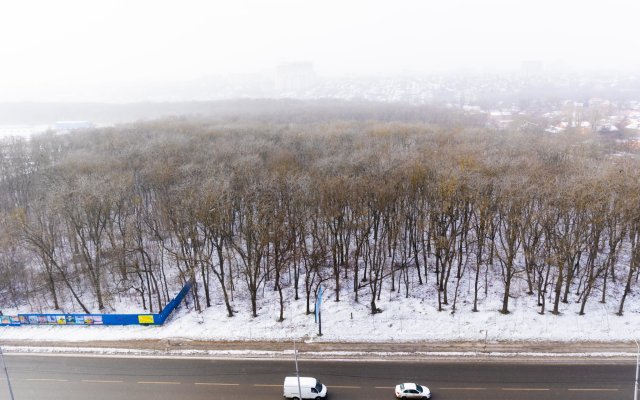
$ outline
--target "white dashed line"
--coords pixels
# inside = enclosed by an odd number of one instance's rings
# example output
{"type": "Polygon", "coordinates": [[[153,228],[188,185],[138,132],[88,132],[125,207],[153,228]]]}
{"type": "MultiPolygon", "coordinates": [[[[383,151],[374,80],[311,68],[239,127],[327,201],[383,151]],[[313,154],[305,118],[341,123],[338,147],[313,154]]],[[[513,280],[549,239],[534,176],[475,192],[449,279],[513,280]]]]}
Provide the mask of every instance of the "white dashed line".
{"type": "Polygon", "coordinates": [[[237,383],[216,383],[200,382],[196,382],[195,385],[200,385],[219,386],[239,386],[239,384],[237,383]]]}

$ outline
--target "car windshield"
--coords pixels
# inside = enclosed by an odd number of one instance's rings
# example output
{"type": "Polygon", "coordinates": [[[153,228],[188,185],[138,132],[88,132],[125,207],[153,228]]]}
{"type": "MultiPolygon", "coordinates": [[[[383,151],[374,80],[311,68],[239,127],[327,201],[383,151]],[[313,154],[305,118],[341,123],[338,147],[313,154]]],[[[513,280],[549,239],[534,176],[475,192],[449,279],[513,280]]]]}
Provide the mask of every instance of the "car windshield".
{"type": "Polygon", "coordinates": [[[403,390],[404,388],[404,384],[400,384],[400,389],[403,390]]]}
{"type": "Polygon", "coordinates": [[[423,392],[423,388],[419,385],[416,385],[416,388],[419,393],[422,393],[423,392]]]}
{"type": "Polygon", "coordinates": [[[317,381],[315,388],[319,394],[322,390],[322,383],[319,381],[317,381]]]}

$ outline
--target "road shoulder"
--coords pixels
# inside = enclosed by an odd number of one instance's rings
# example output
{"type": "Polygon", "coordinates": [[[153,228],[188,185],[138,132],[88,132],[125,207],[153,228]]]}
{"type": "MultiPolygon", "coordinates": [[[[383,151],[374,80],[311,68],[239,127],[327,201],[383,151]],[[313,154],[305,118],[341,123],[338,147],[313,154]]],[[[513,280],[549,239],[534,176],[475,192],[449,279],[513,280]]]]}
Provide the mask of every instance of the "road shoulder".
{"type": "MultiPolygon", "coordinates": [[[[403,360],[408,359],[430,361],[442,359],[448,360],[453,359],[477,361],[511,360],[509,361],[544,360],[551,362],[573,361],[580,360],[586,362],[616,362],[633,360],[637,354],[635,344],[626,342],[431,342],[388,343],[364,342],[327,342],[314,339],[296,343],[300,358],[312,359],[403,360]]],[[[15,340],[5,340],[0,344],[5,352],[36,354],[88,354],[122,356],[194,357],[219,358],[290,358],[293,353],[293,341],[197,341],[177,338],[168,340],[64,342],[38,342],[15,340]]]]}

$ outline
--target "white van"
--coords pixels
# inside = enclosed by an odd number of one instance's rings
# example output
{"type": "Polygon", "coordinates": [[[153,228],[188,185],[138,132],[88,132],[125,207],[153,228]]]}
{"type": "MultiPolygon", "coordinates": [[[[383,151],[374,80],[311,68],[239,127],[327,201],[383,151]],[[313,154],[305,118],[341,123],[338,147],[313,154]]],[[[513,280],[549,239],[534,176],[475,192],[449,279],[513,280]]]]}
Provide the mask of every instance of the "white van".
{"type": "Polygon", "coordinates": [[[300,385],[301,397],[299,393],[298,378],[294,376],[295,377],[285,377],[284,384],[284,392],[283,396],[286,398],[299,399],[312,399],[316,400],[325,399],[327,395],[327,387],[315,378],[309,377],[299,377],[300,385]]]}

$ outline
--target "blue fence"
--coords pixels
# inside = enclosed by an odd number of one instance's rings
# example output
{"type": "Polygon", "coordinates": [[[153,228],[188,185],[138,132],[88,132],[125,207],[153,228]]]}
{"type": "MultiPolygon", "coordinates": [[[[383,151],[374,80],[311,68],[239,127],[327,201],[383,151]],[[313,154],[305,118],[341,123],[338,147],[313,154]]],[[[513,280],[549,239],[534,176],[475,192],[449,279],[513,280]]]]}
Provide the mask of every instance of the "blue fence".
{"type": "Polygon", "coordinates": [[[168,317],[182,301],[193,285],[193,281],[189,281],[182,289],[163,309],[160,313],[154,314],[30,314],[19,314],[16,316],[0,316],[0,326],[41,325],[145,325],[162,325],[168,317]]]}
{"type": "Polygon", "coordinates": [[[193,281],[189,281],[182,289],[163,309],[159,314],[154,314],[154,323],[158,325],[162,325],[168,317],[173,310],[180,304],[190,290],[193,284],[193,281]]]}

